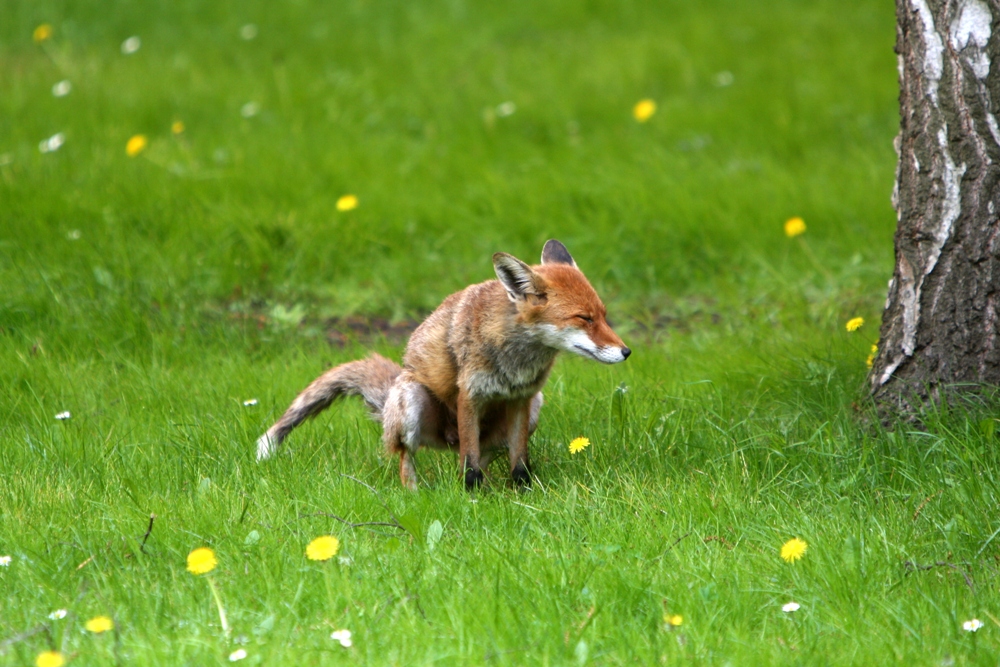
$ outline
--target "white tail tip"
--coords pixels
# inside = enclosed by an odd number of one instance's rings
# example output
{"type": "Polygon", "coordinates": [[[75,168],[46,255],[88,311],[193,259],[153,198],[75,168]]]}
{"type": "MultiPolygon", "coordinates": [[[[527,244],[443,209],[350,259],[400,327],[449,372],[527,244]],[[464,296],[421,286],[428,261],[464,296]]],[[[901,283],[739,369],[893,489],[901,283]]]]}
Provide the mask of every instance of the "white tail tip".
{"type": "Polygon", "coordinates": [[[266,433],[257,440],[257,453],[256,457],[258,462],[270,458],[277,448],[278,443],[272,439],[269,433],[266,433]]]}

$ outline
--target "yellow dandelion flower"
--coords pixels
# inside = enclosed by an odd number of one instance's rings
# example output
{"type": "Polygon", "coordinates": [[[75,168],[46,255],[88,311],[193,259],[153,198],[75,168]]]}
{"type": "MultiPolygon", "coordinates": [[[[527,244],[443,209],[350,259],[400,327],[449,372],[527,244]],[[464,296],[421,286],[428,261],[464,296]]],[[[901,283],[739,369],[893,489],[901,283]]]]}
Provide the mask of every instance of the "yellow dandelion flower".
{"type": "Polygon", "coordinates": [[[633,117],[639,122],[645,122],[651,118],[655,114],[657,107],[656,103],[650,99],[643,99],[636,104],[633,109],[633,117]]]}
{"type": "Polygon", "coordinates": [[[43,23],[36,27],[33,32],[33,39],[36,43],[40,43],[51,38],[53,33],[53,29],[51,25],[47,23],[43,23]]]}
{"type": "Polygon", "coordinates": [[[114,629],[114,623],[112,619],[106,616],[98,616],[93,618],[92,618],[85,623],[85,629],[90,632],[97,634],[103,633],[114,629]]]}
{"type": "Polygon", "coordinates": [[[185,125],[182,121],[178,120],[172,123],[171,128],[171,132],[176,135],[177,134],[182,134],[185,130],[185,125]]]}
{"type": "Polygon", "coordinates": [[[856,317],[849,320],[846,324],[846,330],[849,332],[853,332],[857,330],[863,326],[865,321],[863,317],[856,317]]]}
{"type": "Polygon", "coordinates": [[[793,217],[784,222],[784,231],[787,237],[793,238],[802,234],[806,231],[806,225],[801,217],[793,217]]]}
{"type": "Polygon", "coordinates": [[[144,150],[148,144],[147,136],[139,134],[131,137],[126,144],[126,152],[129,157],[135,157],[144,150]]]}
{"type": "Polygon", "coordinates": [[[357,208],[359,202],[358,197],[352,194],[342,196],[337,200],[336,205],[337,210],[343,212],[349,211],[357,208]]]}
{"type": "Polygon", "coordinates": [[[340,544],[338,539],[333,536],[327,535],[316,538],[307,546],[306,555],[308,559],[316,561],[324,561],[328,560],[338,553],[340,544]]]}
{"type": "Polygon", "coordinates": [[[808,547],[806,542],[796,537],[791,539],[783,545],[780,552],[781,558],[787,562],[792,563],[802,558],[808,547]]]}
{"type": "Polygon", "coordinates": [[[35,663],[36,667],[62,667],[67,663],[64,657],[60,652],[54,651],[46,651],[37,655],[35,663]]]}
{"type": "Polygon", "coordinates": [[[568,444],[568,449],[571,454],[575,454],[578,453],[590,445],[589,439],[585,437],[577,437],[568,444]]]}
{"type": "Polygon", "coordinates": [[[878,350],[877,345],[872,345],[870,353],[866,359],[866,364],[869,369],[873,366],[874,359],[876,355],[878,350]]]}
{"type": "Polygon", "coordinates": [[[669,615],[664,618],[665,623],[673,627],[680,627],[683,623],[683,616],[678,614],[669,615]]]}
{"type": "Polygon", "coordinates": [[[202,547],[194,550],[187,556],[187,568],[189,572],[196,575],[205,574],[214,570],[217,565],[217,561],[214,553],[211,548],[202,547]]]}

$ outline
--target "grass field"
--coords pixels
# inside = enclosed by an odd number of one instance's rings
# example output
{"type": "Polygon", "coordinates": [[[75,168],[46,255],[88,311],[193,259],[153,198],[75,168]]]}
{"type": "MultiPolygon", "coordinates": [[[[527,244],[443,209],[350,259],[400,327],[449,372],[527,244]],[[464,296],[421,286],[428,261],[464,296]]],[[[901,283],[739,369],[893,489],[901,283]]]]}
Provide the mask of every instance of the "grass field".
{"type": "Polygon", "coordinates": [[[242,648],[244,664],[414,664],[996,665],[1000,656],[998,480],[995,409],[927,418],[927,429],[883,431],[865,421],[864,376],[892,266],[894,137],[898,125],[893,6],[875,0],[743,2],[308,2],[0,1],[0,470],[0,633],[0,664],[29,665],[49,649],[80,665],[221,665],[242,648]],[[613,368],[565,357],[556,365],[532,449],[538,481],[530,492],[512,491],[499,464],[480,493],[463,491],[454,456],[429,451],[418,459],[422,491],[405,493],[360,405],[343,403],[294,433],[280,457],[258,466],[252,442],[319,371],[374,348],[398,360],[402,347],[395,337],[330,336],[347,321],[417,321],[457,288],[492,277],[490,254],[501,249],[531,261],[553,236],[565,242],[608,305],[612,322],[635,354],[613,368]],[[187,554],[201,545],[215,550],[219,567],[210,574],[233,629],[224,633],[208,583],[184,570],[187,554]],[[324,533],[340,538],[340,554],[326,563],[307,560],[305,546],[324,533]],[[809,543],[802,560],[786,564],[778,552],[794,536],[809,543]],[[781,225],[793,215],[806,220],[806,234],[787,239],[781,225]],[[645,123],[632,118],[633,105],[648,97],[658,108],[645,123]],[[87,633],[85,620],[112,617],[112,632],[87,633]],[[580,435],[593,443],[573,456],[566,445],[580,435]],[[329,637],[337,629],[352,630],[350,649],[329,637]],[[64,143],[43,153],[38,145],[59,132],[64,143]],[[137,134],[148,140],[132,157],[125,144],[137,134]],[[359,198],[353,211],[336,208],[347,193],[359,198]],[[975,634],[961,629],[973,617],[986,624],[975,634]],[[41,23],[53,27],[48,39],[32,39],[41,23]],[[132,54],[121,48],[131,35],[142,40],[132,54]],[[844,329],[854,316],[867,320],[855,333],[844,329]]]}

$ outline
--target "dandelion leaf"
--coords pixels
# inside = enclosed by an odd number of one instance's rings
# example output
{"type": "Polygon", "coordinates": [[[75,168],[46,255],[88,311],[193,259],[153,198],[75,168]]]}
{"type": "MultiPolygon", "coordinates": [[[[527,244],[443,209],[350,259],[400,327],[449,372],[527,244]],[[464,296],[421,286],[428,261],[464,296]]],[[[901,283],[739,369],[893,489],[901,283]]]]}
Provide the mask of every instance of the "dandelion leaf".
{"type": "Polygon", "coordinates": [[[443,535],[443,526],[439,520],[435,520],[428,528],[426,536],[426,542],[428,551],[433,551],[443,535]]]}

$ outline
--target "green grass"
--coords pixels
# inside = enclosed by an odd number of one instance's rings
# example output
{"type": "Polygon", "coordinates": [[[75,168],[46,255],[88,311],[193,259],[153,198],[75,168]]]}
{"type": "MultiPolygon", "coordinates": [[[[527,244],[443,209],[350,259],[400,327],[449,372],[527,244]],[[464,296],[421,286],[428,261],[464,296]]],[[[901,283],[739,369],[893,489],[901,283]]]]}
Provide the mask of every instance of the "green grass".
{"type": "Polygon", "coordinates": [[[0,1],[0,478],[0,577],[0,664],[32,664],[38,652],[55,647],[80,664],[220,665],[241,645],[250,664],[887,664],[997,664],[998,456],[991,408],[929,417],[925,431],[884,431],[865,422],[864,376],[892,263],[894,136],[897,125],[893,7],[877,2],[748,2],[344,3],[0,1]],[[262,466],[253,461],[253,441],[321,369],[376,349],[398,359],[401,348],[380,340],[331,347],[325,335],[332,317],[420,318],[450,292],[491,277],[490,254],[501,249],[532,261],[551,236],[564,240],[601,294],[634,357],[613,368],[567,358],[556,366],[532,449],[539,481],[527,494],[508,489],[499,464],[480,493],[462,491],[454,456],[429,451],[418,458],[422,491],[405,493],[360,405],[344,402],[294,433],[282,455],[262,466]],[[183,569],[187,552],[205,544],[218,552],[217,582],[234,632],[225,638],[207,585],[183,569]],[[347,562],[311,563],[303,555],[309,540],[330,531],[340,537],[347,562]],[[810,543],[803,561],[786,565],[777,552],[794,535],[810,543]],[[87,636],[82,622],[99,613],[115,618],[114,635],[87,636]],[[647,96],[659,105],[649,123],[636,123],[630,108],[647,96]],[[805,237],[785,239],[781,223],[795,214],[807,220],[805,237]],[[127,139],[148,134],[150,147],[135,159],[125,155],[127,139]],[[59,131],[67,137],[62,149],[42,155],[37,143],[59,131]],[[56,27],[53,40],[35,45],[31,30],[44,21],[56,27]],[[339,214],[334,203],[345,192],[359,195],[358,209],[339,214]],[[118,45],[133,33],[144,40],[136,55],[123,56],[118,45]],[[328,515],[354,522],[399,522],[410,529],[345,525],[328,515]],[[355,634],[349,651],[328,637],[345,626],[355,634]],[[581,434],[594,444],[573,457],[565,445],[581,434]],[[684,615],[679,630],[663,630],[664,612],[684,615]],[[987,623],[975,636],[960,629],[973,616],[987,623]],[[49,92],[62,78],[74,84],[67,98],[49,92]],[[868,320],[856,334],[843,331],[854,315],[868,320]],[[241,40],[240,26],[258,24],[257,39],[241,40]],[[444,528],[438,543],[426,538],[434,521],[444,528]],[[500,118],[494,109],[508,100],[516,113],[500,118]],[[244,119],[240,108],[252,100],[260,113],[244,119]],[[46,619],[58,607],[71,611],[64,621],[46,619]]]}

